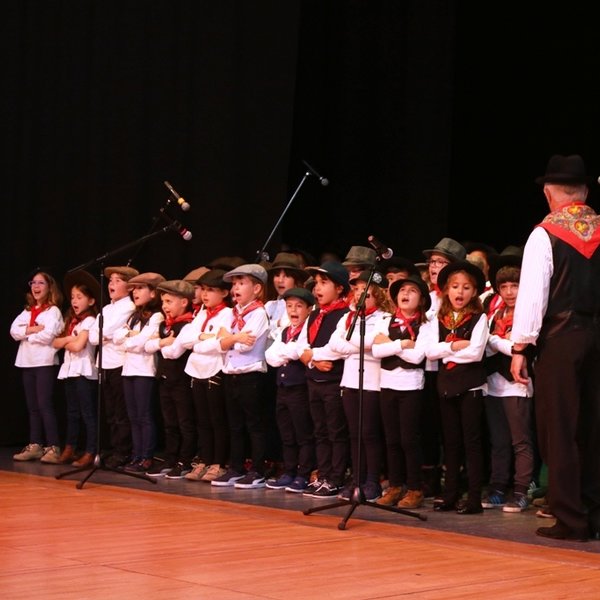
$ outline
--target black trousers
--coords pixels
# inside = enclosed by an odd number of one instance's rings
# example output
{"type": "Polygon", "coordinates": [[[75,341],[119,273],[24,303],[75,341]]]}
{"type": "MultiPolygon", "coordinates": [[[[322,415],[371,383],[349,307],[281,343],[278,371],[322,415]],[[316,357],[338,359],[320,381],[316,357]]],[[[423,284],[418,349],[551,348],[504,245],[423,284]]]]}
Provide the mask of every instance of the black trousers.
{"type": "Polygon", "coordinates": [[[545,340],[539,345],[539,352],[535,367],[536,399],[535,406],[538,441],[541,455],[548,468],[548,500],[551,511],[564,526],[577,531],[587,531],[588,518],[587,511],[600,512],[600,355],[598,330],[590,320],[590,327],[570,331],[545,340]]]}
{"type": "Polygon", "coordinates": [[[104,412],[106,424],[108,429],[108,447],[116,454],[127,458],[131,454],[132,446],[131,428],[124,396],[122,374],[122,368],[118,367],[111,369],[102,369],[102,408],[104,412]]]}
{"type": "Polygon", "coordinates": [[[196,450],[196,433],[195,414],[190,385],[190,376],[184,375],[175,379],[159,378],[159,399],[163,421],[165,453],[169,461],[174,462],[180,461],[186,464],[193,458],[196,450]]]}

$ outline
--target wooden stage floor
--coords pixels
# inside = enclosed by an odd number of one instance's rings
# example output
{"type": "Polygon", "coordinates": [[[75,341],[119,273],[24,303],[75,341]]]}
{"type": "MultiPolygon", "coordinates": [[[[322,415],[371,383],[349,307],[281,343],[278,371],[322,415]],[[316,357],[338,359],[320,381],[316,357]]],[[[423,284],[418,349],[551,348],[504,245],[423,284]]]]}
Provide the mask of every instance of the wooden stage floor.
{"type": "Polygon", "coordinates": [[[64,467],[0,460],[0,510],[3,525],[0,531],[0,594],[3,599],[109,599],[278,599],[311,598],[365,600],[401,598],[446,600],[494,597],[511,598],[598,598],[600,594],[600,542],[551,542],[532,534],[541,521],[532,514],[508,515],[500,513],[469,516],[439,515],[426,506],[427,522],[359,505],[343,532],[337,526],[348,507],[306,515],[302,511],[316,502],[278,491],[256,490],[212,494],[211,486],[186,480],[162,481],[156,485],[99,469],[79,490],[75,485],[85,474],[55,479],[64,467]],[[501,530],[494,519],[511,527],[520,527],[531,542],[504,539],[492,532],[501,530]],[[480,531],[476,534],[460,532],[465,526],[480,531]]]}

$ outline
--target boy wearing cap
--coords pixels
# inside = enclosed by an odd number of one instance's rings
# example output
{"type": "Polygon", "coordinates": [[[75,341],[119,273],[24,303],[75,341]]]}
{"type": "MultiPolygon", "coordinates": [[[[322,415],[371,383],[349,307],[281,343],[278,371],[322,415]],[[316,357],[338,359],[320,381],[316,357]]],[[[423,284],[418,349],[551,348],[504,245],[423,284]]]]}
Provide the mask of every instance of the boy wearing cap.
{"type": "Polygon", "coordinates": [[[196,431],[195,418],[190,386],[190,378],[184,371],[190,352],[179,342],[179,335],[183,328],[193,320],[192,303],[194,292],[192,284],[183,280],[169,280],[158,284],[157,290],[160,294],[164,320],[158,327],[158,337],[153,337],[145,343],[145,352],[156,353],[159,397],[163,424],[166,462],[162,463],[157,461],[145,474],[158,477],[164,475],[170,479],[181,479],[191,470],[191,462],[196,449],[196,431]]]}
{"type": "Polygon", "coordinates": [[[212,269],[201,276],[197,281],[201,291],[200,301],[202,308],[191,324],[183,329],[178,339],[183,346],[191,351],[184,370],[191,378],[191,389],[194,408],[197,434],[196,455],[192,462],[192,470],[184,476],[188,480],[210,482],[225,474],[225,467],[229,454],[229,435],[223,381],[223,354],[217,334],[222,328],[229,327],[233,318],[229,293],[232,284],[223,281],[224,270],[212,269]]]}
{"type": "Polygon", "coordinates": [[[124,361],[124,349],[113,342],[114,333],[125,324],[133,312],[135,307],[129,295],[127,284],[130,279],[140,273],[130,266],[113,266],[104,268],[104,275],[108,280],[108,290],[110,303],[102,307],[102,340],[99,340],[100,314],[96,318],[95,325],[89,330],[89,342],[93,345],[102,344],[100,361],[100,351],[98,355],[98,365],[101,369],[102,393],[103,408],[108,432],[110,456],[105,459],[106,467],[116,468],[125,464],[131,452],[131,428],[125,403],[122,378],[122,368],[124,361]]]}
{"type": "Polygon", "coordinates": [[[309,406],[305,367],[299,359],[297,341],[304,324],[310,313],[316,300],[306,288],[297,287],[285,291],[282,296],[286,309],[289,325],[278,328],[275,340],[266,352],[267,363],[276,369],[276,419],[282,442],[284,472],[279,478],[267,481],[266,486],[271,489],[284,489],[289,492],[302,493],[307,486],[310,475],[315,466],[315,456],[313,426],[309,406]]]}
{"type": "Polygon", "coordinates": [[[228,471],[210,483],[215,486],[233,486],[237,489],[253,489],[265,487],[264,467],[266,448],[265,408],[262,398],[263,381],[267,368],[265,357],[266,344],[269,331],[269,320],[263,304],[264,292],[268,277],[265,268],[257,264],[246,264],[235,268],[224,275],[223,279],[232,283],[231,295],[235,304],[230,325],[218,333],[221,349],[225,353],[223,369],[227,411],[230,435],[230,462],[228,471]],[[252,466],[245,473],[244,464],[246,456],[245,439],[246,433],[249,437],[252,466]]]}
{"type": "Polygon", "coordinates": [[[344,362],[340,355],[330,349],[328,343],[339,321],[349,310],[345,297],[350,291],[348,271],[344,265],[337,261],[324,262],[320,267],[307,268],[308,273],[313,275],[315,280],[313,292],[319,307],[312,311],[303,328],[298,343],[301,361],[307,366],[307,378],[310,410],[314,425],[318,478],[307,487],[303,494],[318,498],[325,498],[336,496],[344,482],[344,477],[349,461],[349,434],[340,391],[344,362]]]}
{"type": "Polygon", "coordinates": [[[144,473],[152,466],[156,440],[156,428],[154,416],[154,399],[156,380],[156,357],[154,353],[148,353],[145,349],[146,342],[158,333],[158,328],[164,318],[160,308],[160,300],[156,287],[166,279],[158,273],[146,272],[130,279],[127,285],[131,293],[135,308],[127,323],[116,331],[113,337],[115,343],[122,346],[125,353],[122,374],[124,395],[132,433],[132,454],[129,461],[124,468],[129,472],[144,473]]]}

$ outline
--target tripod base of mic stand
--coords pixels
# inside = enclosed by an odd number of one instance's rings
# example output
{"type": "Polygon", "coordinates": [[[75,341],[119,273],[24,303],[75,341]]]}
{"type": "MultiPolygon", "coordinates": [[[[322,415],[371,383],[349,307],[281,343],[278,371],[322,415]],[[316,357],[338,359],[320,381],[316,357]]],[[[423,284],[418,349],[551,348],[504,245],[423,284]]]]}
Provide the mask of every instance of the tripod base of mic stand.
{"type": "Polygon", "coordinates": [[[313,507],[307,509],[303,511],[303,515],[308,515],[325,510],[337,508],[343,506],[349,506],[349,510],[338,525],[338,529],[345,530],[347,522],[358,506],[368,506],[372,508],[383,510],[417,518],[423,521],[427,521],[427,516],[419,513],[393,506],[382,505],[366,501],[363,493],[360,487],[356,487],[353,492],[351,500],[341,499],[323,506],[313,507]]]}
{"type": "Polygon", "coordinates": [[[157,480],[141,473],[133,473],[121,469],[109,467],[104,465],[100,455],[97,454],[92,465],[76,468],[56,475],[55,479],[60,479],[67,476],[85,471],[89,471],[85,477],[75,485],[77,489],[82,489],[83,486],[87,481],[96,471],[101,470],[117,473],[146,481],[157,485],[157,480]]]}

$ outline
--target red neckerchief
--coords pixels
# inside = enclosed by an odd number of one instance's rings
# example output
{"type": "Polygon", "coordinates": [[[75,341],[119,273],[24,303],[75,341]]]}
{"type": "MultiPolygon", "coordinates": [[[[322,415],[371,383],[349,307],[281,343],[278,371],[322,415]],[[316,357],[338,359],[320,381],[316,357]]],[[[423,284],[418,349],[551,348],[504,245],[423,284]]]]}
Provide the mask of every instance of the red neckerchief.
{"type": "Polygon", "coordinates": [[[177,317],[173,318],[166,317],[165,322],[165,333],[169,333],[171,329],[175,324],[183,322],[186,323],[190,323],[193,319],[193,312],[189,311],[177,317]]]}
{"type": "MultiPolygon", "coordinates": [[[[356,312],[357,311],[353,310],[348,312],[346,320],[346,329],[350,329],[349,328],[356,313],[356,312]]],[[[366,317],[374,313],[377,309],[377,307],[372,307],[370,308],[365,310],[365,317],[366,317]]]]}
{"type": "Polygon", "coordinates": [[[295,326],[295,327],[290,324],[287,329],[285,343],[289,343],[291,341],[295,341],[298,337],[301,331],[304,324],[304,321],[295,326]]]}
{"type": "Polygon", "coordinates": [[[263,302],[256,300],[246,306],[240,314],[237,305],[233,311],[233,315],[232,328],[237,328],[241,331],[246,323],[244,319],[249,313],[263,306],[263,302]]]}
{"type": "Polygon", "coordinates": [[[583,203],[575,203],[551,213],[538,225],[568,244],[588,259],[592,256],[600,244],[600,218],[591,207],[583,203]]]}
{"type": "Polygon", "coordinates": [[[69,323],[67,330],[67,336],[71,336],[76,326],[84,320],[88,316],[92,314],[88,309],[79,315],[73,315],[69,323]]]}
{"type": "Polygon", "coordinates": [[[308,337],[309,344],[313,343],[317,335],[324,317],[329,313],[335,310],[346,308],[347,304],[343,298],[336,301],[319,307],[319,312],[309,328],[308,337]]]}
{"type": "Polygon", "coordinates": [[[492,298],[489,304],[487,316],[489,318],[499,310],[504,308],[505,306],[504,302],[499,294],[495,294],[492,298]]]}
{"type": "Polygon", "coordinates": [[[203,305],[202,303],[200,304],[192,303],[192,312],[195,317],[199,312],[201,309],[203,305]]]}
{"type": "Polygon", "coordinates": [[[405,317],[402,313],[400,309],[397,309],[395,313],[390,327],[406,327],[410,334],[411,340],[415,341],[416,337],[412,326],[414,323],[418,323],[421,319],[421,314],[419,310],[413,315],[409,317],[405,317]]]}
{"type": "Polygon", "coordinates": [[[494,325],[493,329],[492,334],[497,335],[502,338],[506,338],[512,329],[514,312],[509,313],[511,314],[506,315],[506,307],[505,307],[497,313],[498,316],[494,318],[494,325]]]}
{"type": "Polygon", "coordinates": [[[201,332],[204,332],[208,322],[223,310],[227,305],[223,302],[212,308],[206,308],[206,318],[201,327],[201,332]]]}
{"type": "Polygon", "coordinates": [[[37,325],[36,320],[39,315],[51,306],[48,304],[44,304],[38,307],[36,306],[31,307],[30,312],[30,319],[29,326],[33,326],[37,325]]]}

